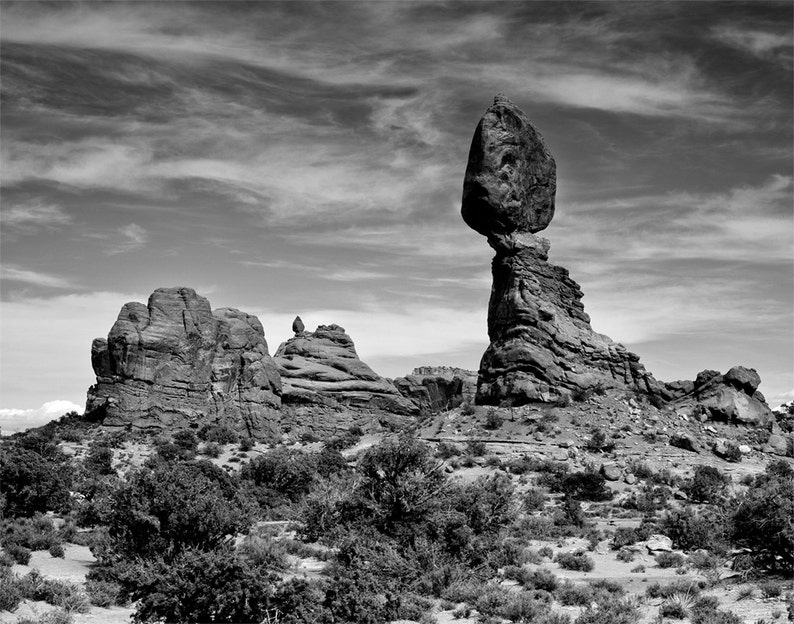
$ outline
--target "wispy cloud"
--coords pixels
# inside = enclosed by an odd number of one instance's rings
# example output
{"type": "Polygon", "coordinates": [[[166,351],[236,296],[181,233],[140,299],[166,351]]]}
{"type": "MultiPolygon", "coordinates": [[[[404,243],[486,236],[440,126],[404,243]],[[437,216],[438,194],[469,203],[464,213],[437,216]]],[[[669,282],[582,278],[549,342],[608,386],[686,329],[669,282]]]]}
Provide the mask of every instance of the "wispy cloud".
{"type": "Polygon", "coordinates": [[[750,54],[758,58],[778,62],[788,67],[792,66],[792,54],[794,50],[794,43],[790,32],[771,32],[767,30],[743,29],[730,26],[719,26],[712,30],[713,36],[719,41],[727,45],[750,54]]]}
{"type": "Polygon", "coordinates": [[[19,282],[33,286],[62,289],[67,289],[75,287],[74,282],[70,279],[46,273],[26,269],[13,265],[4,264],[0,269],[0,276],[4,280],[19,282]]]}
{"type": "Polygon", "coordinates": [[[40,200],[5,207],[0,214],[0,222],[6,231],[10,230],[17,233],[33,233],[42,228],[53,229],[72,223],[72,218],[61,207],[55,204],[46,203],[40,200]]]}

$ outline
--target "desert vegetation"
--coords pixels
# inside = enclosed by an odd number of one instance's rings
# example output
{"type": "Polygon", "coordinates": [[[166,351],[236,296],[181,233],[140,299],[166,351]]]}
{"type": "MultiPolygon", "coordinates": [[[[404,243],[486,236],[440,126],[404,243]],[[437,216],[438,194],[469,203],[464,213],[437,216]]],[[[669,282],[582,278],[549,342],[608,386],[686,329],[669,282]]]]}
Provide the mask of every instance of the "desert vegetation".
{"type": "MultiPolygon", "coordinates": [[[[604,432],[582,428],[586,455],[577,462],[559,461],[524,452],[498,457],[482,438],[428,444],[414,431],[377,436],[361,447],[362,431],[341,432],[325,441],[263,448],[217,428],[146,439],[82,428],[79,418],[71,418],[4,440],[0,452],[0,609],[13,612],[23,602],[47,603],[46,620],[68,622],[84,611],[123,605],[138,622],[344,622],[433,621],[445,613],[462,621],[561,624],[639,622],[651,612],[659,621],[680,619],[711,624],[741,622],[714,596],[740,582],[746,595],[791,604],[790,576],[794,570],[794,471],[787,460],[769,461],[764,470],[735,483],[718,467],[698,464],[684,477],[637,462],[629,466],[637,481],[629,488],[615,488],[595,462],[606,450],[604,432]],[[61,559],[71,543],[89,546],[95,559],[82,584],[48,579],[27,565],[36,551],[61,559]],[[625,583],[598,575],[606,560],[625,567],[627,576],[673,575],[679,579],[630,590],[625,583]],[[135,461],[123,450],[136,443],[147,450],[135,461]],[[315,562],[312,573],[296,573],[307,562],[315,562]],[[211,454],[201,450],[210,443],[218,446],[211,454]]],[[[481,429],[494,432],[495,416],[486,417],[481,429]]]]}

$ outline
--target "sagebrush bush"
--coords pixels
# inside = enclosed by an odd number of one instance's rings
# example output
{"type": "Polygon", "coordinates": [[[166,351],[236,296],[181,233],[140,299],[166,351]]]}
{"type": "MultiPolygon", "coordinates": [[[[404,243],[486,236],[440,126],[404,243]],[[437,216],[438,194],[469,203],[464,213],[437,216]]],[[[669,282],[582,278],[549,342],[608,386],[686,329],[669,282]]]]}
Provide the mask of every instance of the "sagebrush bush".
{"type": "Polygon", "coordinates": [[[545,490],[538,488],[530,488],[523,494],[522,502],[524,509],[529,512],[542,510],[548,500],[548,496],[545,490]]]}
{"type": "Polygon", "coordinates": [[[656,555],[655,560],[658,567],[663,568],[676,568],[682,566],[685,561],[684,557],[680,553],[670,552],[661,552],[656,555]]]}
{"type": "Polygon", "coordinates": [[[694,475],[685,482],[682,488],[692,501],[699,502],[715,503],[721,500],[730,482],[730,477],[724,474],[718,469],[714,467],[706,465],[700,465],[695,467],[694,475]]]}
{"type": "Polygon", "coordinates": [[[90,580],[86,582],[85,591],[92,604],[104,608],[119,604],[119,598],[121,591],[121,586],[117,583],[106,581],[90,580]]]}
{"type": "Polygon", "coordinates": [[[0,611],[14,611],[17,607],[23,597],[18,577],[5,567],[0,567],[0,611]]]}
{"type": "Polygon", "coordinates": [[[580,549],[574,552],[563,553],[561,552],[556,555],[554,561],[558,563],[562,568],[570,570],[588,572],[593,570],[595,566],[594,561],[587,555],[586,551],[580,549]]]}

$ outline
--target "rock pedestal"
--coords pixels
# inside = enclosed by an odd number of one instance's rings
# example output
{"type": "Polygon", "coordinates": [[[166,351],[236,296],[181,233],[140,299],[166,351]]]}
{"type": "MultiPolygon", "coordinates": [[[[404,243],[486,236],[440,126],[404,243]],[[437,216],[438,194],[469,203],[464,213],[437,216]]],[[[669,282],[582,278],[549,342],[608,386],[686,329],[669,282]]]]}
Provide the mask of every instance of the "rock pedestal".
{"type": "Polygon", "coordinates": [[[86,410],[106,426],[130,426],[137,429],[164,429],[195,428],[205,424],[223,424],[251,437],[268,437],[278,432],[281,386],[277,369],[269,353],[262,326],[257,318],[235,309],[225,308],[212,311],[208,301],[189,288],[160,288],[151,295],[147,305],[135,302],[125,304],[106,339],[96,338],[92,346],[92,365],[98,381],[89,389],[86,410]]]}
{"type": "Polygon", "coordinates": [[[462,215],[468,225],[485,236],[496,253],[492,263],[493,283],[489,305],[488,326],[490,344],[481,361],[478,379],[477,403],[515,405],[537,401],[550,402],[579,391],[599,387],[618,387],[649,393],[655,392],[656,382],[640,363],[638,357],[607,337],[593,332],[581,301],[582,291],[565,269],[547,263],[549,241],[534,235],[548,226],[554,214],[554,197],[556,189],[556,165],[540,134],[521,110],[503,96],[497,96],[477,127],[472,143],[463,188],[462,215]]]}

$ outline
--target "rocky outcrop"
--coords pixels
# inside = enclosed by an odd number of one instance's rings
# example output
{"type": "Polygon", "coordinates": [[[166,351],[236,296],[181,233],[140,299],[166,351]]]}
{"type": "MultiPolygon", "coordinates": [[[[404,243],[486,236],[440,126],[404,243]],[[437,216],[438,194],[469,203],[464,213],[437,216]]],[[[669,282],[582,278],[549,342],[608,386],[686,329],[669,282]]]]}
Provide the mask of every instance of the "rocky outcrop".
{"type": "Polygon", "coordinates": [[[225,308],[212,311],[208,301],[189,288],[160,288],[151,295],[146,305],[134,302],[125,304],[107,338],[95,338],[92,347],[92,365],[98,381],[89,389],[86,411],[107,426],[131,426],[138,429],[175,429],[217,423],[227,425],[249,436],[266,437],[278,432],[281,386],[277,368],[269,354],[262,326],[257,318],[235,309],[225,308]]]}
{"type": "Polygon", "coordinates": [[[427,412],[438,412],[456,407],[462,403],[473,403],[476,392],[477,376],[476,372],[458,368],[441,366],[442,367],[419,367],[414,369],[411,374],[394,380],[394,384],[402,395],[416,404],[423,410],[427,412]]]}
{"type": "Polygon", "coordinates": [[[282,400],[285,405],[307,405],[336,409],[351,408],[363,410],[373,410],[402,415],[414,415],[418,413],[418,406],[400,394],[394,384],[378,375],[358,357],[354,344],[343,328],[337,325],[319,325],[315,332],[301,331],[279,347],[274,357],[282,382],[282,400]]]}
{"type": "Polygon", "coordinates": [[[723,375],[713,370],[704,370],[699,373],[694,381],[679,381],[663,384],[660,390],[662,397],[670,402],[671,408],[705,420],[727,421],[737,424],[771,426],[775,421],[774,415],[767,405],[763,396],[757,389],[760,383],[760,377],[755,370],[737,365],[723,375]]]}
{"type": "Polygon", "coordinates": [[[515,405],[536,401],[550,402],[579,391],[599,387],[623,388],[655,394],[657,383],[640,363],[638,357],[607,337],[593,331],[581,301],[582,291],[565,269],[548,263],[549,241],[534,235],[549,225],[554,213],[554,198],[556,187],[556,165],[541,136],[522,111],[503,96],[497,96],[476,129],[470,151],[463,189],[462,216],[468,225],[485,236],[496,253],[492,263],[493,282],[488,315],[489,346],[480,363],[477,396],[477,403],[515,405]]]}

